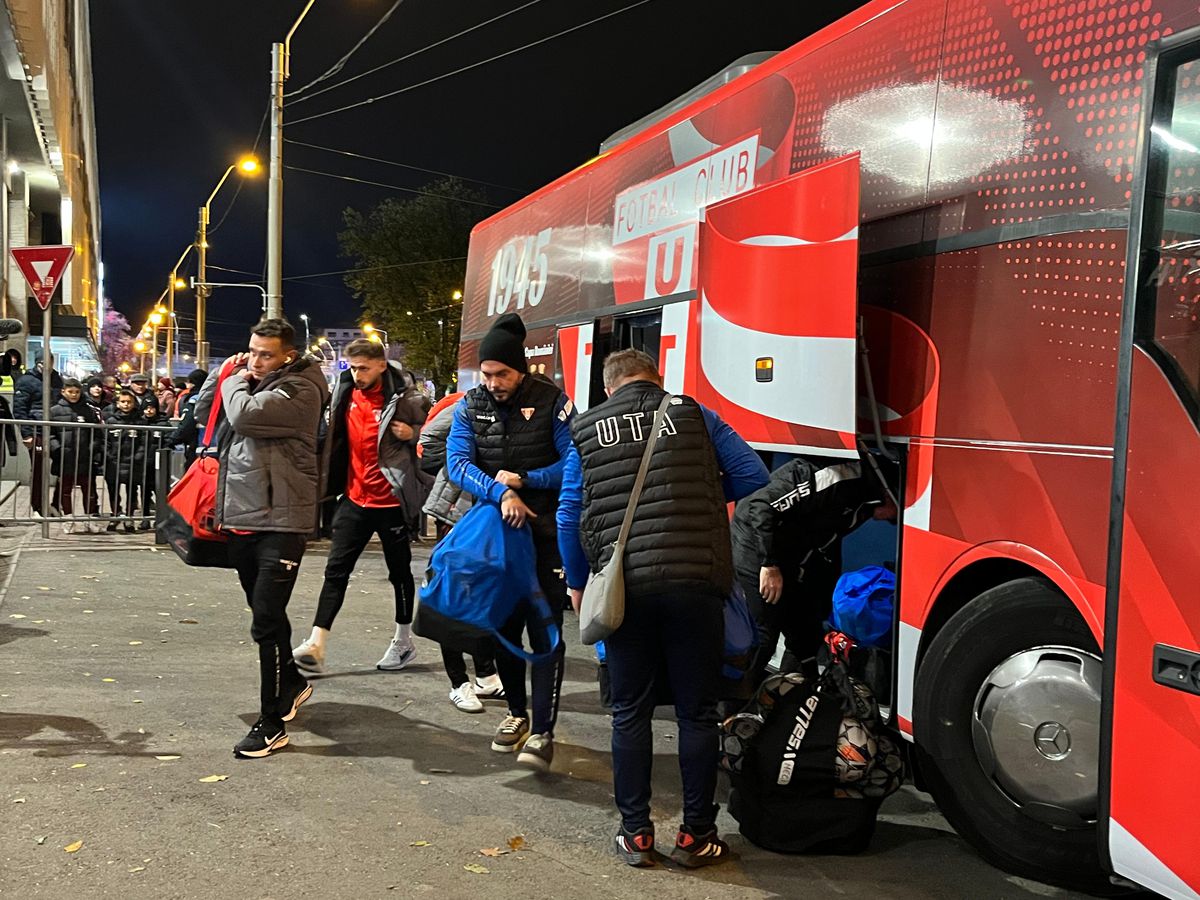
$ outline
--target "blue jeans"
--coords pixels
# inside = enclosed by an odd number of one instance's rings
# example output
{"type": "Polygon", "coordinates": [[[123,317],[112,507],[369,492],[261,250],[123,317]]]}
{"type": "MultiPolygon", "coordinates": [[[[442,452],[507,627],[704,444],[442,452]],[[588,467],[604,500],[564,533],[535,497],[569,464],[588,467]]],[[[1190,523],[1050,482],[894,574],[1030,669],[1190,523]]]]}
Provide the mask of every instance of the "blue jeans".
{"type": "Polygon", "coordinates": [[[652,728],[656,679],[661,671],[668,680],[677,716],[679,761],[683,787],[683,822],[699,834],[713,828],[717,808],[714,803],[719,745],[717,708],[724,639],[723,600],[715,595],[666,593],[627,597],[623,624],[605,642],[612,697],[613,728],[612,747],[615,799],[625,829],[634,830],[650,825],[651,778],[653,757],[652,728]]]}

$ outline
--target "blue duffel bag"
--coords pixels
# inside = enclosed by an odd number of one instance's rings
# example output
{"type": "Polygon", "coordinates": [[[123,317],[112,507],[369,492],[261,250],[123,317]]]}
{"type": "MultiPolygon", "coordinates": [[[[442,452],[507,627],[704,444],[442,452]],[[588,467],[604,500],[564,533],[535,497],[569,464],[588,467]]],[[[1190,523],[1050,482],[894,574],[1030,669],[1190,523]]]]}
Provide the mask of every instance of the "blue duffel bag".
{"type": "Polygon", "coordinates": [[[869,566],[841,575],[833,592],[831,623],[833,630],[845,633],[861,646],[889,649],[891,645],[896,585],[894,572],[880,566],[869,566]]]}
{"type": "Polygon", "coordinates": [[[516,529],[505,524],[495,503],[477,502],[435,547],[419,595],[420,601],[413,625],[415,633],[456,649],[468,650],[491,637],[517,656],[534,663],[551,658],[563,638],[536,578],[536,557],[529,525],[516,529]],[[501,635],[499,630],[512,616],[520,602],[527,599],[532,603],[538,619],[548,631],[549,651],[531,654],[501,635]]]}

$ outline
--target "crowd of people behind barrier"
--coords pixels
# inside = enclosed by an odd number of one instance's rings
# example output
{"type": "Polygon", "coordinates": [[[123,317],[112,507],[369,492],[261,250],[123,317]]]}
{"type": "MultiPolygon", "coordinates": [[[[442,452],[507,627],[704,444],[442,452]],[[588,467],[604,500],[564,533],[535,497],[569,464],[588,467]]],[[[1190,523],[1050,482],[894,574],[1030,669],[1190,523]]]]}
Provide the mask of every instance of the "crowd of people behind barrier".
{"type": "Polygon", "coordinates": [[[183,447],[185,462],[191,462],[201,436],[194,417],[195,396],[208,373],[198,368],[185,378],[161,376],[154,383],[148,375],[93,374],[83,379],[62,376],[57,370],[46,373],[40,353],[25,370],[18,351],[8,350],[0,361],[0,375],[12,380],[12,403],[0,393],[0,467],[16,465],[19,441],[27,450],[30,462],[28,513],[17,504],[6,518],[62,519],[65,533],[148,531],[152,528],[164,449],[183,447]],[[49,473],[44,472],[46,458],[44,440],[49,434],[49,473]],[[43,409],[46,378],[49,382],[49,409],[43,409]],[[43,494],[47,480],[51,490],[43,494]]]}

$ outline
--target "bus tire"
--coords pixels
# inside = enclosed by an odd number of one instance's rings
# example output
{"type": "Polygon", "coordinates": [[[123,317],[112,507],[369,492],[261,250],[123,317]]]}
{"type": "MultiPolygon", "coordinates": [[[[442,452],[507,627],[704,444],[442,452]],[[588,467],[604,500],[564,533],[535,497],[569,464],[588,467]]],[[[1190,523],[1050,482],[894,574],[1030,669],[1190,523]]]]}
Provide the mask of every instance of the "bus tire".
{"type": "Polygon", "coordinates": [[[983,592],[952,616],[932,641],[922,659],[916,682],[914,717],[915,748],[926,784],[948,822],[990,863],[1020,876],[1092,893],[1118,893],[1102,869],[1097,841],[1095,792],[1098,779],[1101,654],[1094,638],[1073,605],[1046,580],[1032,577],[1015,580],[983,592]]]}

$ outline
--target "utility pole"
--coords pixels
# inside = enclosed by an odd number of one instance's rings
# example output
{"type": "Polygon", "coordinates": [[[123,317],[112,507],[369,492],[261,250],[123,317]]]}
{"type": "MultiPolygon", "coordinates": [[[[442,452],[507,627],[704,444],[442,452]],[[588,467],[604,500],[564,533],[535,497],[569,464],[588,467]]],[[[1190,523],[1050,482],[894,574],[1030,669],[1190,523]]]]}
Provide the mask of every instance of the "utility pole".
{"type": "MultiPolygon", "coordinates": [[[[175,281],[176,277],[173,271],[169,277],[168,292],[167,328],[165,353],[166,359],[166,372],[168,379],[173,380],[173,342],[174,336],[175,281]]],[[[152,380],[156,382],[157,378],[152,380]]]]}
{"type": "Polygon", "coordinates": [[[267,318],[277,318],[282,316],[282,248],[283,244],[282,223],[282,163],[284,82],[286,78],[286,51],[283,43],[274,43],[272,49],[272,89],[270,155],[268,195],[267,276],[267,318]]]}
{"type": "Polygon", "coordinates": [[[209,290],[206,284],[207,245],[207,230],[209,222],[209,204],[199,207],[198,232],[196,244],[197,255],[196,298],[196,367],[207,370],[208,366],[209,348],[206,338],[206,302],[209,290]]]}
{"type": "Polygon", "coordinates": [[[272,45],[271,100],[271,124],[267,244],[268,266],[266,315],[270,318],[282,317],[282,249],[283,245],[282,192],[282,155],[284,99],[284,84],[290,74],[290,43],[295,32],[316,1],[308,0],[283,41],[272,45]]]}

